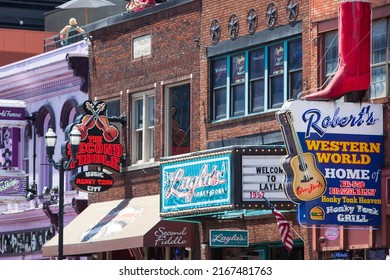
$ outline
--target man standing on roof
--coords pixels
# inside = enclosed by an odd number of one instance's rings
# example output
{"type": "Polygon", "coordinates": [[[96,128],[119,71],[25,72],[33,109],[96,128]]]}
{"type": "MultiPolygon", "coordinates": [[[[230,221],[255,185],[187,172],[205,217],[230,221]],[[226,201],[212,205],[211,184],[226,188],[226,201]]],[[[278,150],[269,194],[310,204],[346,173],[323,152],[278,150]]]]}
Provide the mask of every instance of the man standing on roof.
{"type": "Polygon", "coordinates": [[[67,45],[74,42],[79,41],[75,36],[78,34],[76,33],[84,33],[85,31],[77,25],[77,22],[75,18],[70,18],[69,23],[69,25],[66,25],[60,32],[60,37],[62,41],[63,39],[63,45],[67,45]]]}

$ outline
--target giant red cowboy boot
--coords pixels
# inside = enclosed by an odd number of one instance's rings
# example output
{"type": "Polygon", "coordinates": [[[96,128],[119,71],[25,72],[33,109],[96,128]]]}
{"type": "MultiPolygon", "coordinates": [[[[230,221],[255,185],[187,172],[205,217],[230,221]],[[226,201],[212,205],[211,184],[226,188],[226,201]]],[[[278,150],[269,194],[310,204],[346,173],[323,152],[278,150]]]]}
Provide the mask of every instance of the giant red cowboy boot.
{"type": "Polygon", "coordinates": [[[340,5],[339,30],[339,39],[338,37],[340,59],[337,71],[333,78],[324,90],[303,95],[301,99],[310,100],[336,100],[348,93],[354,91],[367,91],[370,85],[370,54],[371,32],[371,6],[370,2],[362,0],[359,1],[353,0],[344,1],[340,5]]]}

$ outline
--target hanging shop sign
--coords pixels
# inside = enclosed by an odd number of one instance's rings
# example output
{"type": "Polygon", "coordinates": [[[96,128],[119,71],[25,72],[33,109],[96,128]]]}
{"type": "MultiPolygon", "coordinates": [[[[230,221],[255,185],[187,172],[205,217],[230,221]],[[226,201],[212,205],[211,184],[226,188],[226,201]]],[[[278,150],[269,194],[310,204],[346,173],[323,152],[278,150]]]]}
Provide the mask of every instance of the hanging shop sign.
{"type": "MultiPolygon", "coordinates": [[[[74,124],[67,126],[68,134],[75,125],[81,133],[81,140],[75,161],[72,161],[69,169],[73,169],[85,166],[95,166],[119,172],[123,152],[123,148],[120,142],[120,134],[118,129],[113,125],[109,121],[105,115],[106,107],[106,103],[102,101],[93,102],[88,100],[83,103],[85,114],[79,117],[74,124]]],[[[108,173],[97,171],[86,171],[73,176],[71,180],[74,187],[82,191],[93,192],[100,192],[105,191],[112,187],[114,183],[113,178],[108,173]]],[[[70,142],[66,141],[64,153],[69,159],[72,155],[70,142]]]]}
{"type": "Polygon", "coordinates": [[[286,195],[283,189],[283,170],[280,165],[281,158],[286,155],[286,151],[284,147],[280,146],[265,146],[263,147],[250,147],[236,148],[234,151],[234,174],[237,174],[235,181],[235,186],[242,192],[234,192],[235,198],[236,206],[248,209],[252,208],[269,209],[267,204],[263,197],[264,196],[268,201],[272,201],[272,204],[279,209],[293,209],[295,206],[286,195]]]}
{"type": "Polygon", "coordinates": [[[108,174],[104,172],[96,171],[86,171],[75,174],[70,180],[70,183],[77,189],[82,191],[93,192],[101,192],[107,190],[113,186],[114,182],[113,178],[108,174]]]}
{"type": "Polygon", "coordinates": [[[338,227],[330,226],[332,227],[328,227],[325,232],[325,236],[327,240],[333,241],[337,239],[339,237],[340,233],[338,227]]]}
{"type": "MultiPolygon", "coordinates": [[[[106,110],[106,102],[100,101],[94,103],[88,100],[83,103],[83,107],[86,113],[77,119],[75,125],[81,133],[81,140],[78,151],[76,161],[72,162],[70,169],[85,166],[94,165],[104,167],[116,171],[120,171],[120,164],[123,153],[123,148],[120,142],[120,134],[118,129],[108,121],[107,117],[104,115],[106,110]]],[[[69,158],[72,155],[69,140],[66,145],[66,154],[69,158]]],[[[69,127],[69,132],[73,127],[73,126],[69,127]]]]}
{"type": "Polygon", "coordinates": [[[26,177],[17,177],[8,176],[4,177],[0,177],[0,196],[9,196],[7,197],[24,195],[25,194],[25,190],[27,186],[27,182],[26,177]]]}
{"type": "Polygon", "coordinates": [[[247,230],[210,230],[209,235],[210,235],[209,240],[209,245],[213,247],[248,247],[249,245],[249,235],[247,230]]]}
{"type": "Polygon", "coordinates": [[[145,236],[145,246],[154,247],[189,247],[194,246],[195,242],[195,224],[181,222],[177,222],[167,221],[160,221],[160,222],[150,230],[148,232],[145,236]]]}
{"type": "Polygon", "coordinates": [[[26,122],[25,113],[26,104],[24,101],[16,100],[12,100],[0,99],[0,127],[16,127],[21,128],[26,126],[26,122]]]}
{"type": "Polygon", "coordinates": [[[286,176],[283,182],[285,192],[289,199],[298,205],[299,220],[301,224],[357,226],[381,226],[381,178],[380,173],[384,163],[383,130],[383,109],[382,104],[309,101],[296,100],[286,103],[276,115],[282,129],[288,153],[280,162],[286,176]]]}

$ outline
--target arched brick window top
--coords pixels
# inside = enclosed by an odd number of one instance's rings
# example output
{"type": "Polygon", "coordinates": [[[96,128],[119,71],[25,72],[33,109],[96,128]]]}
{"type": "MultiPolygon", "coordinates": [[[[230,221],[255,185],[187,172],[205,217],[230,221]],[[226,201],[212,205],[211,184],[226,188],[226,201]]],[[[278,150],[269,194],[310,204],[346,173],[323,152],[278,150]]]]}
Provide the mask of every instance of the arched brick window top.
{"type": "Polygon", "coordinates": [[[55,116],[53,108],[49,105],[43,105],[38,111],[36,118],[36,127],[37,135],[41,137],[43,137],[46,132],[44,130],[44,123],[45,119],[48,114],[50,115],[50,119],[49,126],[50,127],[54,130],[52,131],[56,131],[55,120],[55,116]]]}
{"type": "Polygon", "coordinates": [[[70,120],[69,116],[73,109],[77,110],[76,111],[75,116],[76,118],[80,113],[80,108],[78,103],[75,99],[71,98],[73,99],[68,99],[63,105],[60,117],[60,128],[64,130],[65,130],[67,126],[68,126],[70,121],[74,122],[74,118],[73,120],[70,120]]]}

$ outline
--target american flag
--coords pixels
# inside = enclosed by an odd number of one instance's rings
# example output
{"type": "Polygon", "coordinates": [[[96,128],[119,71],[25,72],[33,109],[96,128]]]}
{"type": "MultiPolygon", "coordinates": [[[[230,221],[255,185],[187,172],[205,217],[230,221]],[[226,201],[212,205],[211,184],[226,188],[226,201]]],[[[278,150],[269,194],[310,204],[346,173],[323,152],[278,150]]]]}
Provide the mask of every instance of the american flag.
{"type": "Polygon", "coordinates": [[[292,237],[290,231],[290,225],[289,223],[283,215],[283,214],[278,211],[274,208],[272,211],[277,221],[277,223],[282,242],[283,242],[285,248],[289,251],[291,251],[293,247],[293,242],[292,237]]]}

